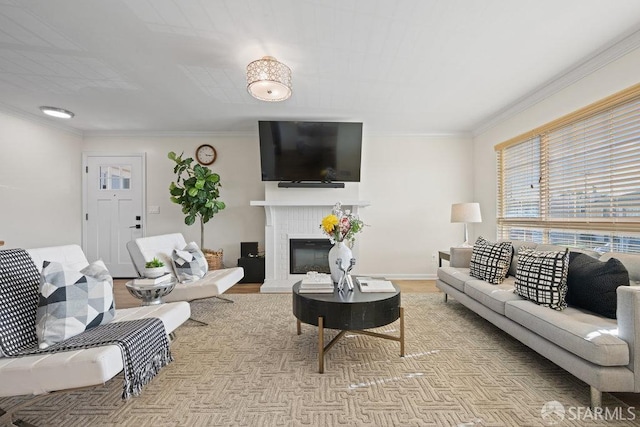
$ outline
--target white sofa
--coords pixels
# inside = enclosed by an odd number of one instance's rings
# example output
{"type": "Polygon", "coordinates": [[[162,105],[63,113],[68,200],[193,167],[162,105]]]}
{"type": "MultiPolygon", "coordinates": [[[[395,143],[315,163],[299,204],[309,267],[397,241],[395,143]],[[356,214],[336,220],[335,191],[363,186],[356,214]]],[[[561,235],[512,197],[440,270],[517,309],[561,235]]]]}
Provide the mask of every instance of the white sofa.
{"type": "MultiPolygon", "coordinates": [[[[58,353],[28,356],[14,358],[0,357],[0,397],[45,393],[60,390],[99,385],[104,383],[115,376],[123,370],[123,360],[120,348],[116,345],[105,346],[58,353]]],[[[124,309],[116,309],[115,322],[145,318],[160,318],[168,335],[190,318],[190,305],[184,302],[124,309]]],[[[81,248],[77,245],[62,246],[32,249],[27,250],[40,272],[44,260],[66,263],[82,269],[89,264],[81,248]]]]}
{"type": "MultiPolygon", "coordinates": [[[[445,300],[450,296],[540,354],[591,386],[591,407],[601,407],[601,392],[640,392],[640,255],[608,253],[601,256],[600,260],[605,261],[611,257],[618,258],[628,270],[632,286],[621,286],[617,288],[617,319],[612,319],[575,307],[569,307],[559,312],[523,299],[513,292],[518,258],[513,256],[509,277],[500,285],[494,285],[470,276],[469,267],[472,249],[452,247],[450,255],[450,266],[439,268],[436,286],[445,293],[445,300]]],[[[515,253],[522,246],[530,247],[540,251],[563,250],[562,247],[514,241],[515,253]]]]}
{"type": "MultiPolygon", "coordinates": [[[[178,283],[170,294],[162,298],[165,302],[178,301],[189,301],[220,296],[244,277],[244,270],[241,266],[208,271],[202,279],[187,283],[178,283]]],[[[127,243],[127,248],[137,272],[141,277],[146,263],[156,257],[165,263],[165,272],[173,274],[171,255],[174,249],[183,249],[187,243],[181,233],[173,233],[136,239],[127,243]]]]}

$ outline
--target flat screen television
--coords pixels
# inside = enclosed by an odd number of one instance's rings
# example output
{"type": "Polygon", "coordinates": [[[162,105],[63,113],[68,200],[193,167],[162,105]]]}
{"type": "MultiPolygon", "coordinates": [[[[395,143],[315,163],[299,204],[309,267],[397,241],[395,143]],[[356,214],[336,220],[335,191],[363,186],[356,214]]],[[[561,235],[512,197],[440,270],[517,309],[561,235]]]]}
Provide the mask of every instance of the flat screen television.
{"type": "Polygon", "coordinates": [[[321,182],[360,182],[362,134],[362,123],[348,122],[265,121],[259,121],[259,135],[262,181],[321,182]]]}

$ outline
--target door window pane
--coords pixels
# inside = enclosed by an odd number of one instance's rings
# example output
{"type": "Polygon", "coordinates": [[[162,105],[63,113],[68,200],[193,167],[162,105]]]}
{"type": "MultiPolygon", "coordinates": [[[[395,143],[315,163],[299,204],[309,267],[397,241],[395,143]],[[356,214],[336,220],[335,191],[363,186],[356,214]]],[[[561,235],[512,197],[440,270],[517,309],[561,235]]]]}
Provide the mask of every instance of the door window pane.
{"type": "Polygon", "coordinates": [[[129,190],[131,183],[131,165],[100,165],[99,184],[99,188],[102,190],[129,190]]]}

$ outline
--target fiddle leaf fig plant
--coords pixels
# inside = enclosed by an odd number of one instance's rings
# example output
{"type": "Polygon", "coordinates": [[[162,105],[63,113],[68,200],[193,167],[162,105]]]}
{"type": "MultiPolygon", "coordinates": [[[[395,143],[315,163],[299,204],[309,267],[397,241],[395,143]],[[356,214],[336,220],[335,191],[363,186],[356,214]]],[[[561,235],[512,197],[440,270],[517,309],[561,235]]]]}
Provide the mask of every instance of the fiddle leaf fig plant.
{"type": "Polygon", "coordinates": [[[213,173],[208,167],[204,167],[199,164],[192,165],[194,159],[190,158],[182,159],[183,153],[178,156],[173,150],[167,157],[175,162],[174,172],[177,180],[171,183],[169,188],[171,201],[182,206],[182,211],[185,215],[185,225],[193,225],[199,218],[201,235],[200,248],[204,248],[204,226],[213,216],[226,207],[224,201],[219,201],[220,177],[217,173],[213,173]]]}

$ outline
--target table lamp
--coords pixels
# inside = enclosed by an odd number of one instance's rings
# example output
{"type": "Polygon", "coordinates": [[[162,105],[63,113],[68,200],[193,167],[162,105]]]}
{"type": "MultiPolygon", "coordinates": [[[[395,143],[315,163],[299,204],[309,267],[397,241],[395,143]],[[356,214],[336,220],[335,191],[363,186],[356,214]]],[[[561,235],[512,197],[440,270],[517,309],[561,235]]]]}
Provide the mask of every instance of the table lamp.
{"type": "Polygon", "coordinates": [[[460,247],[471,247],[468,241],[468,232],[467,223],[480,223],[482,221],[479,203],[471,202],[473,203],[456,203],[451,205],[451,223],[464,223],[464,242],[460,247]]]}

